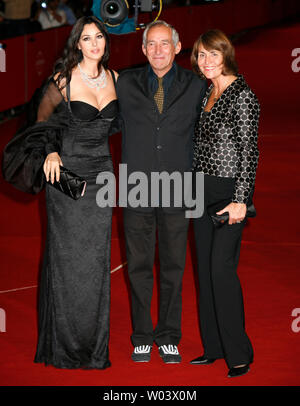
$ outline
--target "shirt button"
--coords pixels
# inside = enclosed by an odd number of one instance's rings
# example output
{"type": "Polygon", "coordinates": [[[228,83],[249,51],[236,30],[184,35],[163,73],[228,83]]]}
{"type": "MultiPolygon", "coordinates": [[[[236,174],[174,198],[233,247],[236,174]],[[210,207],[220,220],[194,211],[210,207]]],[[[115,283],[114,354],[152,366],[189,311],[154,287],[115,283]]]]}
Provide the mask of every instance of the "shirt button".
{"type": "Polygon", "coordinates": [[[162,149],[162,146],[161,145],[157,145],[157,149],[160,150],[162,149]]]}
{"type": "Polygon", "coordinates": [[[158,132],[160,129],[160,127],[157,127],[158,132]]]}

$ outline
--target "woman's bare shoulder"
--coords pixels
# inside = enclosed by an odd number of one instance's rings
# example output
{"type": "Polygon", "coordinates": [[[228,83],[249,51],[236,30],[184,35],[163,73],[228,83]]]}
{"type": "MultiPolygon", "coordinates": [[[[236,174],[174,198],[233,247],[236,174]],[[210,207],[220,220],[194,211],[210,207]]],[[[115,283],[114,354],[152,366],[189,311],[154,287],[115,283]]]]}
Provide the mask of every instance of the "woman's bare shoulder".
{"type": "Polygon", "coordinates": [[[110,69],[111,73],[112,71],[114,75],[116,80],[117,80],[119,75],[118,72],[114,71],[116,70],[110,69]]]}
{"type": "Polygon", "coordinates": [[[64,77],[60,79],[61,72],[57,72],[53,77],[53,81],[54,81],[57,87],[63,95],[64,96],[65,96],[66,78],[64,77]]]}

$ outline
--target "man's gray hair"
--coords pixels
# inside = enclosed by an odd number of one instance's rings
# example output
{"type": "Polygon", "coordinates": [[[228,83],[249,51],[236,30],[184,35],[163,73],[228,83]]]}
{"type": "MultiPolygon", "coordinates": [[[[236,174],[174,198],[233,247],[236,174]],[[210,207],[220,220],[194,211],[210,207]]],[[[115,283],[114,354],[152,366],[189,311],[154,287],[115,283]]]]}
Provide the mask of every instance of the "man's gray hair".
{"type": "Polygon", "coordinates": [[[175,47],[176,47],[179,41],[179,35],[178,33],[173,26],[169,24],[162,20],[156,20],[147,25],[143,33],[143,44],[145,48],[147,44],[147,39],[148,31],[152,28],[156,26],[164,26],[171,29],[172,31],[172,39],[175,47]]]}

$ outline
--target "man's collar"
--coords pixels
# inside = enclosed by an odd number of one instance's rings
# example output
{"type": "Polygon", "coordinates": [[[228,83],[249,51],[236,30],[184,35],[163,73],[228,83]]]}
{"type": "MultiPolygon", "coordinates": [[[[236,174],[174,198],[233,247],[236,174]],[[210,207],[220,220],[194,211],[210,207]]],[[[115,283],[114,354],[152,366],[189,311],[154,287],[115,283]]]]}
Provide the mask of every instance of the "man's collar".
{"type": "MultiPolygon", "coordinates": [[[[175,62],[173,62],[172,67],[170,69],[163,77],[164,80],[168,78],[173,76],[176,72],[177,70],[177,66],[175,62]]],[[[148,73],[150,78],[157,78],[157,76],[153,70],[150,64],[148,66],[148,73]]]]}

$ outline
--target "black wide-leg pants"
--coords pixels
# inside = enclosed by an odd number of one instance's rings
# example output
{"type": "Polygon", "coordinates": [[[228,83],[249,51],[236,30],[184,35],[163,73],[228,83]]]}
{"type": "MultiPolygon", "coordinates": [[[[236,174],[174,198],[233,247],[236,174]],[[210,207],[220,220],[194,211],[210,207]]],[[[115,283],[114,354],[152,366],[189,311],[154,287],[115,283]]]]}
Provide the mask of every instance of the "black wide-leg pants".
{"type": "Polygon", "coordinates": [[[182,286],[182,279],[185,265],[186,255],[187,235],[189,223],[189,219],[185,218],[185,210],[170,213],[158,208],[148,212],[141,212],[127,208],[123,210],[124,218],[124,226],[129,279],[131,291],[133,331],[131,338],[134,346],[145,345],[152,345],[154,341],[159,346],[169,344],[178,345],[181,338],[182,286]],[[151,316],[151,303],[153,287],[153,268],[155,256],[156,238],[156,230],[158,234],[158,244],[160,265],[159,276],[159,313],[158,322],[154,330],[151,316]]]}
{"type": "Polygon", "coordinates": [[[225,208],[217,204],[232,198],[234,187],[234,179],[209,176],[205,175],[204,198],[204,213],[202,217],[193,220],[198,267],[197,265],[199,281],[199,301],[200,327],[205,355],[209,358],[224,358],[229,368],[252,362],[253,358],[253,351],[251,343],[245,331],[244,308],[242,290],[237,273],[243,229],[245,225],[245,220],[238,224],[231,225],[227,223],[219,228],[215,228],[209,214],[212,207],[217,207],[216,211],[225,208]]]}

